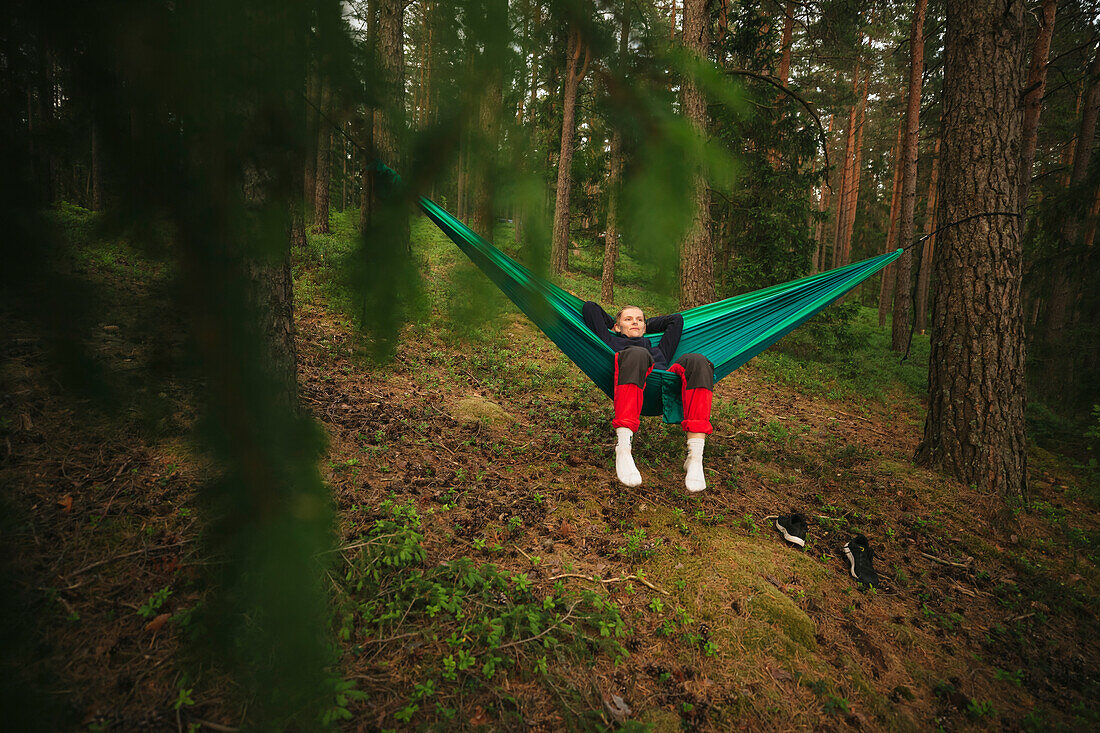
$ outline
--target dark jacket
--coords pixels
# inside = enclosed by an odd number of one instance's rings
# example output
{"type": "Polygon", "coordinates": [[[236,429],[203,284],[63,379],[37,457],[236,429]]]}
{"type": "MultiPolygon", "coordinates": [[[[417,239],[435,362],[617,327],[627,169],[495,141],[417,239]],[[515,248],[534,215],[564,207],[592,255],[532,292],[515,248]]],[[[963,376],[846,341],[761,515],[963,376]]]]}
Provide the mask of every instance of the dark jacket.
{"type": "Polygon", "coordinates": [[[643,337],[633,338],[625,336],[610,330],[616,321],[595,302],[587,301],[582,308],[582,315],[587,326],[617,353],[631,346],[646,348],[652,354],[655,369],[667,370],[679,345],[683,331],[683,316],[678,313],[646,319],[646,333],[664,333],[657,346],[651,346],[649,340],[643,337]]]}

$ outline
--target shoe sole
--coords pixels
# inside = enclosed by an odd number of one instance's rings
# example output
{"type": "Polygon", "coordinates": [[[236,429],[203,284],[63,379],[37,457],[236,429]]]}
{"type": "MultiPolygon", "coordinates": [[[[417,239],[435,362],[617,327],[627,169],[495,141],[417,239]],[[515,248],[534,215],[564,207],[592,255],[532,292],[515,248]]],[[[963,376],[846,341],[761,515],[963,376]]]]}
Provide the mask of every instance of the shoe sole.
{"type": "Polygon", "coordinates": [[[848,544],[843,545],[843,550],[848,559],[850,566],[850,573],[853,578],[859,581],[858,577],[855,570],[855,561],[854,554],[850,550],[848,544]]]}
{"type": "Polygon", "coordinates": [[[781,525],[777,519],[775,523],[776,528],[780,531],[786,541],[801,547],[805,547],[805,541],[799,537],[788,534],[786,530],[781,525]]]}

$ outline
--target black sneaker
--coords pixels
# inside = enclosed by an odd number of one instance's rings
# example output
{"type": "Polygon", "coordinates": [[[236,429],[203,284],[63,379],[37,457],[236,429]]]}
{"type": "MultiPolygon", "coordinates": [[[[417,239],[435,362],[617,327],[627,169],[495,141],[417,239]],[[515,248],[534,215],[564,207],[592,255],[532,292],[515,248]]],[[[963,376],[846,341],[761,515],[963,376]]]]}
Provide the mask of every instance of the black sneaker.
{"type": "Polygon", "coordinates": [[[800,547],[804,547],[807,533],[807,525],[805,517],[800,514],[795,513],[788,516],[784,515],[777,518],[775,525],[786,541],[800,547]]]}
{"type": "Polygon", "coordinates": [[[879,579],[872,565],[875,552],[870,547],[866,536],[860,534],[844,545],[843,550],[849,562],[851,576],[868,587],[879,587],[879,579]]]}

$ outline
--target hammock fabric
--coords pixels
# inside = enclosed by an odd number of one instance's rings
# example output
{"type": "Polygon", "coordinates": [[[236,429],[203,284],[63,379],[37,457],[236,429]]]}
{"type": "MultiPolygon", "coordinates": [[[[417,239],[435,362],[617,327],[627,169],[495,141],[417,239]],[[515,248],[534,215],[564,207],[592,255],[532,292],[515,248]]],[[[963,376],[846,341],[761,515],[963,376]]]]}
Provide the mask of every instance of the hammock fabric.
{"type": "MultiPolygon", "coordinates": [[[[865,261],[684,311],[684,332],[676,354],[701,353],[715,365],[715,381],[719,381],[900,256],[902,248],[865,261]]],[[[493,246],[431,200],[421,196],[419,203],[427,215],[609,398],[613,393],[613,351],[587,327],[581,316],[582,300],[535,274],[493,246]]],[[[655,369],[647,380],[643,408],[644,415],[663,415],[665,422],[680,423],[683,418],[679,375],[655,369]]],[[[647,336],[655,345],[661,334],[647,336]]]]}

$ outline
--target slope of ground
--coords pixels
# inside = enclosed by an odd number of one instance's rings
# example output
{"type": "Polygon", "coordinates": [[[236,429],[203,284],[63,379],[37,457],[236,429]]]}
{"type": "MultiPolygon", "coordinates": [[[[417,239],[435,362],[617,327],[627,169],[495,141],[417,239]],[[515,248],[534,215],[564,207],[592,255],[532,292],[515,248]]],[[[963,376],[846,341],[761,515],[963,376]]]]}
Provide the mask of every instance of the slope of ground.
{"type": "MultiPolygon", "coordinates": [[[[414,227],[415,256],[425,275],[423,295],[392,363],[372,364],[338,265],[351,252],[349,220],[337,216],[338,234],[313,239],[296,266],[301,399],[329,436],[323,470],[338,509],[338,552],[333,553],[333,634],[341,642],[328,725],[357,729],[463,729],[842,730],[1086,729],[1097,726],[1097,526],[1095,496],[1065,462],[1036,448],[1031,457],[1032,508],[1027,512],[911,464],[923,420],[919,389],[928,341],[916,342],[914,363],[898,367],[867,312],[847,331],[835,325],[765,354],[718,385],[714,436],[707,442],[707,492],[690,496],[682,488],[683,437],[678,428],[647,419],[634,444],[644,486],[625,490],[613,478],[609,403],[555,348],[474,274],[454,249],[422,219],[414,227]],[[839,550],[855,533],[866,533],[875,549],[881,589],[859,588],[839,550]],[[806,549],[787,548],[773,527],[774,516],[794,510],[811,517],[806,549]],[[839,350],[819,347],[840,332],[839,350]]],[[[6,602],[34,609],[10,634],[21,671],[11,688],[53,703],[48,727],[103,730],[234,728],[247,721],[248,704],[225,677],[192,662],[190,612],[202,600],[202,553],[194,488],[209,469],[186,437],[196,417],[192,385],[177,383],[148,395],[141,375],[181,356],[163,267],[125,243],[96,241],[76,211],[67,223],[83,244],[69,268],[103,295],[88,348],[130,395],[126,408],[112,412],[60,389],[44,338],[25,312],[3,313],[1,482],[13,488],[4,536],[14,594],[6,602]]],[[[641,290],[647,273],[627,260],[619,298],[658,312],[670,304],[641,290]]],[[[584,298],[599,292],[584,253],[567,285],[584,298]]]]}

